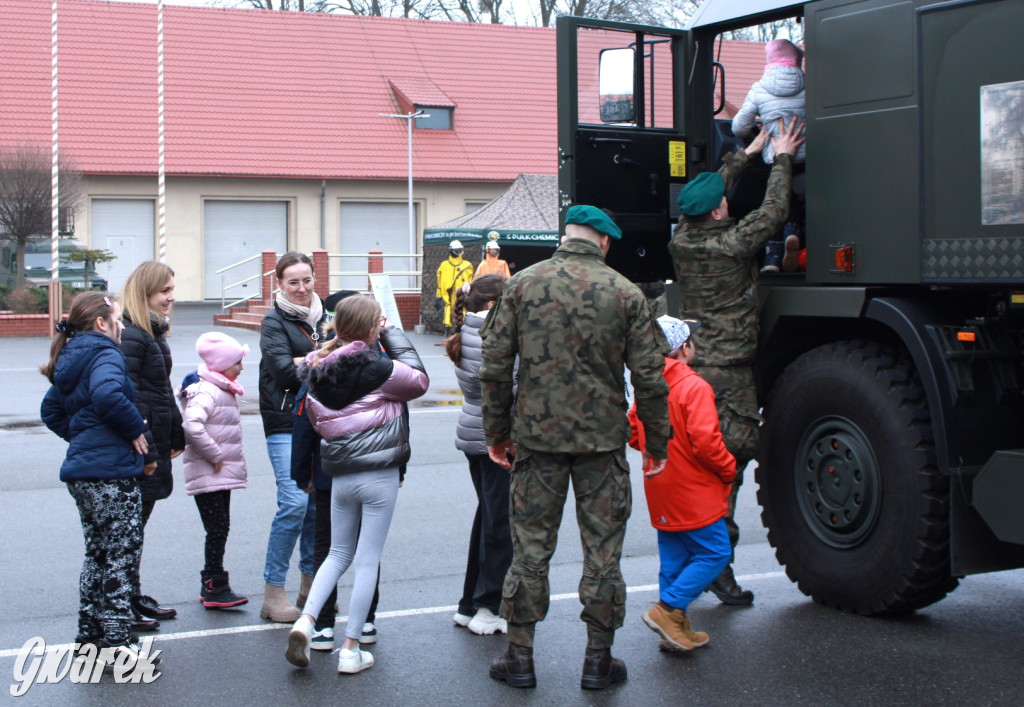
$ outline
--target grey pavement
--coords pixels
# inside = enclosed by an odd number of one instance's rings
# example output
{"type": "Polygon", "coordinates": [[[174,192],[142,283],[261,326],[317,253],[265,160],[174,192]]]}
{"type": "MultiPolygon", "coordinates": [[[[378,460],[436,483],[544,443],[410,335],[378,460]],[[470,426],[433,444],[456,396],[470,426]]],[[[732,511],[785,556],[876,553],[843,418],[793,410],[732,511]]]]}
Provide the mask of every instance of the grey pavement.
{"type": "MultiPolygon", "coordinates": [[[[751,470],[740,496],[738,519],[743,532],[735,566],[740,582],[758,595],[752,608],[729,608],[705,594],[689,610],[695,625],[713,636],[709,646],[687,655],[659,653],[656,638],[638,618],[657,597],[657,546],[648,521],[640,474],[634,474],[634,507],[625,542],[623,569],[629,587],[626,624],[617,634],[614,652],[628,662],[629,681],[599,694],[578,689],[585,635],[576,594],[582,555],[571,504],[567,507],[551,572],[552,610],[537,630],[537,689],[516,690],[487,678],[487,664],[505,647],[502,636],[476,636],[453,626],[451,619],[460,591],[475,500],[464,459],[451,442],[460,398],[453,371],[434,335],[410,335],[431,375],[430,392],[411,406],[413,454],[383,558],[375,667],[354,677],[335,673],[336,655],[314,654],[310,669],[295,669],[284,660],[287,628],[258,619],[266,538],[275,507],[275,488],[257,408],[258,333],[226,329],[253,350],[240,380],[245,388],[243,427],[250,485],[232,495],[232,529],[225,558],[235,590],[250,596],[250,604],[233,611],[207,611],[197,602],[204,533],[193,500],[183,493],[180,462],[174,462],[177,487],[169,499],[159,502],[148,526],[142,570],[143,590],[179,610],[179,618],[163,623],[153,646],[163,651],[162,675],[150,685],[118,685],[106,677],[97,685],[37,684],[18,702],[28,704],[274,705],[339,701],[367,704],[575,704],[826,705],[1021,704],[1024,700],[1024,571],[970,577],[945,601],[904,618],[871,620],[820,607],[802,595],[778,566],[760,523],[751,470]]],[[[0,529],[0,701],[10,701],[19,647],[37,635],[52,645],[74,640],[82,540],[74,503],[57,477],[65,445],[38,423],[38,404],[48,384],[36,369],[47,356],[47,339],[0,339],[0,529]]],[[[178,304],[171,336],[175,383],[197,365],[195,338],[212,327],[213,306],[178,304]]],[[[352,577],[342,576],[340,600],[344,616],[352,577]]],[[[294,599],[299,576],[294,568],[288,576],[288,594],[294,599]]],[[[634,471],[640,456],[629,452],[634,471]]]]}

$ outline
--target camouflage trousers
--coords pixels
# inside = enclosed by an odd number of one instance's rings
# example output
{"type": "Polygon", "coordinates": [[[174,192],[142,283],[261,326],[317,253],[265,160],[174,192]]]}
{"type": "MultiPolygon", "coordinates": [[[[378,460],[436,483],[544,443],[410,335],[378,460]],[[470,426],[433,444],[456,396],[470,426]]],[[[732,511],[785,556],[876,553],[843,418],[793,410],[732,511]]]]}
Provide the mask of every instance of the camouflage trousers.
{"type": "Polygon", "coordinates": [[[508,621],[510,642],[532,647],[535,625],[546,617],[550,601],[549,564],[556,547],[563,510],[571,479],[584,558],[582,575],[579,585],[579,598],[583,608],[580,617],[587,625],[588,647],[603,648],[612,646],[615,630],[623,625],[625,614],[626,587],[619,566],[627,520],[631,512],[631,486],[624,448],[609,452],[576,455],[538,452],[520,448],[511,474],[510,515],[514,557],[503,585],[500,615],[508,621]]]}
{"type": "Polygon", "coordinates": [[[702,366],[693,369],[711,385],[714,391],[719,422],[725,445],[737,460],[737,473],[729,497],[729,507],[725,519],[731,544],[734,549],[739,540],[739,529],[734,517],[737,496],[743,481],[743,470],[756,455],[761,419],[758,408],[752,370],[747,367],[728,367],[702,366]]]}

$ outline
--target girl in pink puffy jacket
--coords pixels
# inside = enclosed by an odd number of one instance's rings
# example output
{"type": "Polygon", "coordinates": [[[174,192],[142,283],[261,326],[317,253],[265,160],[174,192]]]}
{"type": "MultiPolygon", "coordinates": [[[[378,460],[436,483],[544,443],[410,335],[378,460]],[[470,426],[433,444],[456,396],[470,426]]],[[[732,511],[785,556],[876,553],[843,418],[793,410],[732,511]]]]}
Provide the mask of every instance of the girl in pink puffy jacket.
{"type": "Polygon", "coordinates": [[[248,352],[248,346],[223,333],[211,332],[200,335],[195,348],[203,362],[198,369],[199,382],[190,385],[181,392],[184,403],[183,428],[185,433],[184,472],[187,494],[194,497],[206,532],[204,568],[201,573],[200,601],[207,608],[219,609],[233,607],[247,603],[249,599],[231,592],[228,573],[223,569],[223,560],[230,522],[230,490],[247,487],[247,472],[243,453],[242,436],[238,399],[244,392],[236,380],[243,369],[242,359],[248,352]]]}
{"type": "Polygon", "coordinates": [[[286,659],[296,666],[308,667],[310,646],[315,628],[315,619],[342,574],[350,568],[355,569],[344,642],[339,651],[338,672],[355,673],[373,666],[373,655],[359,648],[362,629],[372,601],[380,559],[394,511],[399,484],[399,468],[410,459],[408,417],[403,403],[423,395],[430,384],[422,363],[412,344],[398,328],[387,327],[378,303],[368,296],[351,296],[339,301],[330,328],[336,336],[318,351],[309,354],[297,374],[308,386],[306,412],[321,438],[320,459],[322,470],[331,476],[331,548],[314,579],[302,613],[290,632],[286,659]]]}

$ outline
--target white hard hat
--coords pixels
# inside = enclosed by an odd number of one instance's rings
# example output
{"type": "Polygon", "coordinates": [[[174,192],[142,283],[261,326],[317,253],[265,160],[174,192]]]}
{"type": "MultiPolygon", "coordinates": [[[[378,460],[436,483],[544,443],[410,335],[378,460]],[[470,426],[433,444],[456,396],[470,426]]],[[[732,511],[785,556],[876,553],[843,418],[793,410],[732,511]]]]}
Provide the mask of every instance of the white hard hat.
{"type": "Polygon", "coordinates": [[[459,249],[463,248],[463,246],[459,240],[455,239],[456,240],[452,240],[449,244],[449,248],[454,249],[459,249]]]}
{"type": "Polygon", "coordinates": [[[485,246],[485,250],[500,250],[500,245],[495,241],[488,241],[485,246]]]}

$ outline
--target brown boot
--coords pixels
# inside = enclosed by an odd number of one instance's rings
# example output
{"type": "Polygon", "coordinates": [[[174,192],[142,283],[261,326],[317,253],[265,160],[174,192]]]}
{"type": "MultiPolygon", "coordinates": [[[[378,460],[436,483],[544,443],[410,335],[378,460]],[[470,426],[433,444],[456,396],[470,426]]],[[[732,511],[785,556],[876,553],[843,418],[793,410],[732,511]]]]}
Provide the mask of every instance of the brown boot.
{"type": "Polygon", "coordinates": [[[624,682],[627,678],[627,670],[623,661],[611,656],[610,648],[601,649],[587,647],[581,680],[581,689],[604,689],[614,683],[624,682]]]}
{"type": "Polygon", "coordinates": [[[284,588],[274,585],[266,584],[264,601],[260,613],[261,618],[267,619],[277,623],[295,623],[301,614],[300,610],[290,603],[287,599],[284,588]]]}
{"type": "Polygon", "coordinates": [[[304,608],[305,604],[307,598],[314,579],[313,576],[302,573],[300,576],[300,586],[296,603],[296,607],[300,609],[304,608]]]}
{"type": "Polygon", "coordinates": [[[719,576],[703,591],[711,591],[723,603],[730,605],[750,605],[754,598],[753,592],[742,588],[737,583],[731,566],[726,566],[719,576]]]}
{"type": "Polygon", "coordinates": [[[683,627],[684,620],[688,629],[689,623],[681,609],[666,610],[660,604],[656,604],[642,615],[643,622],[653,631],[659,634],[662,639],[662,643],[677,651],[691,651],[695,646],[694,642],[689,639],[683,627]]]}
{"type": "Polygon", "coordinates": [[[505,682],[510,686],[520,688],[531,688],[536,687],[536,679],[533,661],[533,648],[509,642],[506,653],[494,660],[491,664],[489,673],[491,678],[505,682]]]}
{"type": "Polygon", "coordinates": [[[687,616],[683,613],[679,622],[679,624],[685,637],[696,647],[701,647],[705,645],[709,642],[709,634],[705,632],[695,631],[692,629],[690,621],[687,616]]]}

